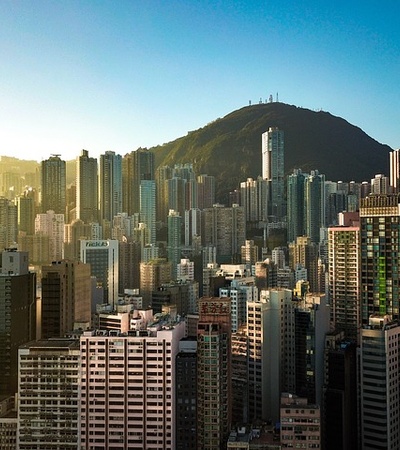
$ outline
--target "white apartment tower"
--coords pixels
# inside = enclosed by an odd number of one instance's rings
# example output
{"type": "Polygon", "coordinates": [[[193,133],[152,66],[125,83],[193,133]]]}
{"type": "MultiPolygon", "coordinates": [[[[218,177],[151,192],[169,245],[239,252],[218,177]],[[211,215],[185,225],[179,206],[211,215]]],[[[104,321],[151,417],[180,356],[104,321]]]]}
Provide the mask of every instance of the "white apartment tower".
{"type": "Polygon", "coordinates": [[[175,450],[175,364],[176,356],[179,351],[179,341],[184,336],[185,326],[184,322],[164,326],[160,323],[144,330],[132,331],[123,336],[117,332],[85,332],[81,339],[81,350],[82,354],[80,372],[81,395],[80,414],[80,449],[90,450],[94,448],[111,449],[120,449],[175,450]]]}
{"type": "Polygon", "coordinates": [[[295,388],[295,350],[294,346],[295,322],[294,307],[292,301],[292,291],[288,289],[283,289],[264,290],[260,291],[260,301],[247,302],[247,325],[249,341],[249,420],[257,419],[279,421],[280,393],[288,388],[293,392],[295,388]]]}
{"type": "Polygon", "coordinates": [[[285,216],[284,191],[284,132],[276,127],[270,127],[268,131],[262,134],[262,178],[270,182],[270,213],[278,218],[285,216]]]}

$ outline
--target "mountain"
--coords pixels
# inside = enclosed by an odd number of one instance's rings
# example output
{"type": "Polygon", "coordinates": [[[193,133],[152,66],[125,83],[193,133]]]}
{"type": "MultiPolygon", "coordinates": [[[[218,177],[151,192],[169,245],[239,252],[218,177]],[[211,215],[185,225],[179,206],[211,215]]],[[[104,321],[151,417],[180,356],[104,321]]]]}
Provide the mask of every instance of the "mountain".
{"type": "Polygon", "coordinates": [[[151,148],[155,155],[156,165],[173,165],[177,163],[193,163],[195,172],[199,174],[205,173],[216,177],[217,191],[217,198],[226,202],[228,193],[238,187],[240,182],[250,177],[255,178],[261,174],[261,135],[271,127],[277,127],[285,131],[285,172],[289,174],[296,168],[301,168],[305,172],[315,169],[326,175],[326,180],[337,181],[368,181],[378,173],[388,174],[389,158],[388,152],[392,150],[389,146],[379,143],[360,129],[341,118],[324,111],[314,111],[282,103],[276,102],[244,107],[212,122],[201,128],[171,142],[151,148]]]}

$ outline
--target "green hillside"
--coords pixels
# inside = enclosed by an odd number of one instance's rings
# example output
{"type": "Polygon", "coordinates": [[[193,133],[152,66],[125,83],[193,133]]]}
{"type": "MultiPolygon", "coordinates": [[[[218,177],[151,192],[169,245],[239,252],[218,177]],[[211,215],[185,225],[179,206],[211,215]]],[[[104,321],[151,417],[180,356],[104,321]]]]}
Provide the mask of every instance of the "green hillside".
{"type": "Polygon", "coordinates": [[[359,128],[340,118],[323,111],[317,112],[282,103],[268,103],[255,105],[242,108],[201,128],[173,141],[151,149],[155,154],[157,166],[192,162],[197,174],[206,173],[217,178],[217,194],[221,200],[226,201],[228,192],[238,187],[239,183],[247,178],[261,176],[261,135],[271,127],[278,127],[285,131],[285,170],[288,174],[295,168],[300,168],[306,172],[315,168],[325,174],[327,180],[360,181],[369,180],[377,173],[388,173],[390,147],[379,143],[370,137],[359,128]]]}

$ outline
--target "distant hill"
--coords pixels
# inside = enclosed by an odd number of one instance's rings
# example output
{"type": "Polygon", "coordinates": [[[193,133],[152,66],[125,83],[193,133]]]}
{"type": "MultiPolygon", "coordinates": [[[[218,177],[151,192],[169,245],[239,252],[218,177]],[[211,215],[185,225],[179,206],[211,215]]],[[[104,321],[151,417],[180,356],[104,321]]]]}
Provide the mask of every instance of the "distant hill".
{"type": "Polygon", "coordinates": [[[389,146],[378,143],[359,128],[338,117],[322,111],[317,112],[282,103],[275,102],[244,107],[212,122],[201,128],[171,142],[149,149],[155,152],[156,166],[192,162],[197,174],[205,173],[216,176],[218,198],[226,201],[228,192],[238,187],[240,182],[249,177],[255,178],[261,174],[261,135],[271,127],[277,127],[285,131],[285,171],[290,174],[294,168],[300,168],[305,172],[315,169],[326,175],[326,180],[337,181],[359,181],[370,180],[377,173],[388,173],[389,160],[388,152],[392,150],[389,146]]]}

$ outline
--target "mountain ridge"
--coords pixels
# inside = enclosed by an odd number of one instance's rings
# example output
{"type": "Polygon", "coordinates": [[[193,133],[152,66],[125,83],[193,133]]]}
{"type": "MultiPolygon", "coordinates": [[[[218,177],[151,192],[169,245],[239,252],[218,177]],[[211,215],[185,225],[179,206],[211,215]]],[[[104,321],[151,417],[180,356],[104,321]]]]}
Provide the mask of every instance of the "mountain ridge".
{"type": "Polygon", "coordinates": [[[205,173],[216,176],[217,197],[226,200],[228,192],[237,188],[241,181],[261,175],[261,135],[271,127],[277,127],[285,132],[285,173],[289,174],[295,169],[299,168],[306,172],[316,169],[325,174],[327,180],[359,181],[370,180],[377,173],[388,173],[390,147],[377,141],[369,136],[360,128],[339,117],[324,111],[315,111],[283,103],[275,102],[243,107],[211,122],[204,126],[168,143],[150,148],[155,154],[156,166],[180,163],[193,163],[196,174],[205,173]]]}

